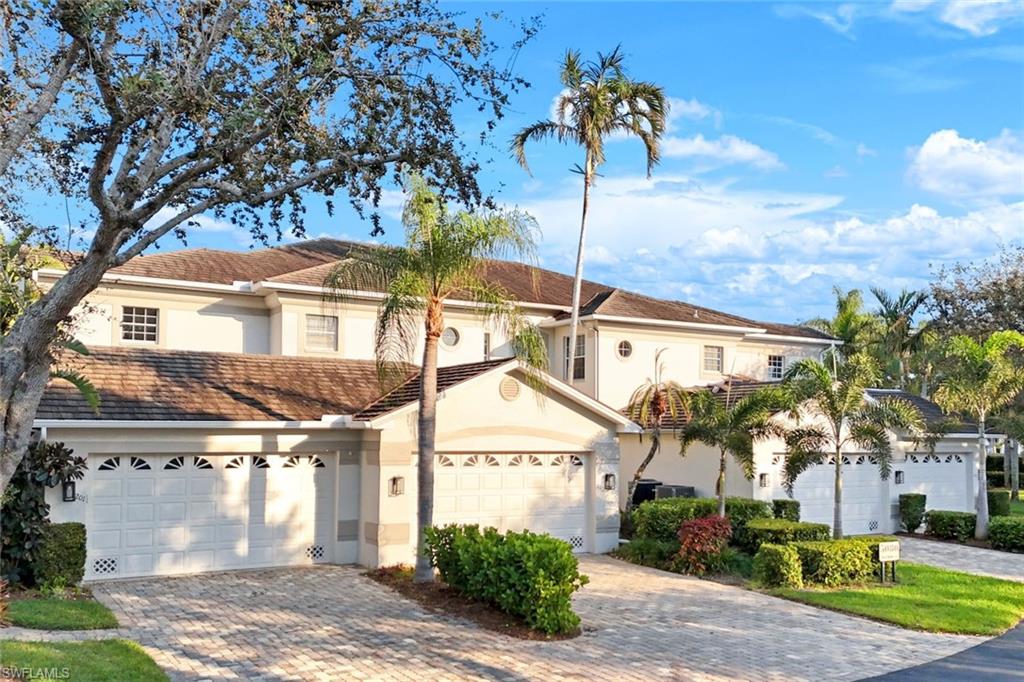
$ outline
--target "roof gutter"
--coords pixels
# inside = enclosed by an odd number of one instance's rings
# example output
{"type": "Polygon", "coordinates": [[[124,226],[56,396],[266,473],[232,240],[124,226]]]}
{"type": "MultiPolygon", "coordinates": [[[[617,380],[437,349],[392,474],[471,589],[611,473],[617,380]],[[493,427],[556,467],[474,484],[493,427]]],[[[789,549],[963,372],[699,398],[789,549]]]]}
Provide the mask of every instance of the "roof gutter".
{"type": "MultiPolygon", "coordinates": [[[[578,321],[597,321],[628,324],[640,324],[652,326],[719,331],[744,334],[764,334],[768,330],[761,328],[736,326],[707,323],[678,321],[660,320],[649,318],[638,318],[592,314],[580,317],[578,321]]],[[[545,320],[539,324],[545,328],[554,328],[570,324],[570,320],[545,320]]]]}
{"type": "MultiPolygon", "coordinates": [[[[796,343],[804,343],[817,345],[826,344],[830,346],[837,345],[835,340],[826,338],[816,337],[807,337],[784,335],[779,335],[767,333],[757,334],[748,335],[747,340],[761,340],[782,341],[796,343]]],[[[839,345],[842,345],[840,341],[839,345]]]]}
{"type": "Polygon", "coordinates": [[[232,430],[324,430],[372,429],[368,422],[354,420],[350,415],[325,415],[319,420],[277,421],[265,420],[236,421],[202,420],[110,420],[88,419],[36,419],[33,427],[42,429],[59,428],[88,429],[179,429],[232,430]]]}
{"type": "MultiPolygon", "coordinates": [[[[140,285],[214,292],[240,294],[254,294],[252,282],[242,281],[236,281],[231,284],[225,284],[163,278],[158,278],[130,275],[113,274],[108,272],[103,275],[101,281],[108,284],[136,284],[140,285]]],[[[52,268],[42,268],[33,272],[33,277],[38,280],[39,276],[59,278],[65,275],[68,271],[52,268]]]]}

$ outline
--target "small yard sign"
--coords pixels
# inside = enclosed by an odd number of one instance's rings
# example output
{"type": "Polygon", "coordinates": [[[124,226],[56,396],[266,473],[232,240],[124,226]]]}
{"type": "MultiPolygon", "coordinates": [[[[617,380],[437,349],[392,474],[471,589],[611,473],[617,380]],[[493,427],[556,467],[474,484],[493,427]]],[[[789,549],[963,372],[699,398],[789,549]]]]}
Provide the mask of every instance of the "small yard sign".
{"type": "Polygon", "coordinates": [[[900,557],[900,545],[898,541],[892,541],[890,542],[880,542],[878,545],[878,558],[881,568],[881,580],[884,584],[886,580],[886,567],[889,566],[889,575],[892,582],[896,582],[896,565],[900,557]]]}

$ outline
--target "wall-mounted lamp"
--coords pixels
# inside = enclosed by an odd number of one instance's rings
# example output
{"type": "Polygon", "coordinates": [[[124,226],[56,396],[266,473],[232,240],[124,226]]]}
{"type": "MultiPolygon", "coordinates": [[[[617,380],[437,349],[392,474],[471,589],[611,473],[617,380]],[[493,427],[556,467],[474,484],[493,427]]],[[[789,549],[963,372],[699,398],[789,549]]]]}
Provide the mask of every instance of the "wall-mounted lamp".
{"type": "Polygon", "coordinates": [[[76,499],[76,485],[74,480],[65,480],[62,485],[62,498],[64,502],[74,502],[76,499]]]}
{"type": "Polygon", "coordinates": [[[617,485],[616,476],[614,473],[608,473],[604,475],[603,482],[604,489],[610,491],[616,489],[616,483],[617,485]]]}
{"type": "Polygon", "coordinates": [[[393,497],[404,495],[404,477],[396,476],[389,479],[389,496],[393,497]]]}
{"type": "Polygon", "coordinates": [[[765,488],[769,487],[769,473],[759,473],[759,488],[765,488]]]}
{"type": "Polygon", "coordinates": [[[895,473],[895,484],[899,485],[904,483],[904,471],[898,469],[895,473]]]}

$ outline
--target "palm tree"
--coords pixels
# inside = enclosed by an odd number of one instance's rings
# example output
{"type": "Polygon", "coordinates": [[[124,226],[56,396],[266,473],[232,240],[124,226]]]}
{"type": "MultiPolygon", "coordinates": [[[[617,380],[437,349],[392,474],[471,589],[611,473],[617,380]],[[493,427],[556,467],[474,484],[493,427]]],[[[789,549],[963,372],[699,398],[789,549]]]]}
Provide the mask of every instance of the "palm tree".
{"type": "Polygon", "coordinates": [[[889,479],[893,454],[889,430],[907,430],[916,440],[925,437],[924,420],[917,408],[907,401],[899,398],[870,399],[865,390],[877,382],[879,374],[875,360],[864,354],[857,354],[838,366],[835,375],[822,363],[813,359],[804,359],[793,364],[786,373],[784,384],[790,394],[795,414],[801,419],[807,416],[809,423],[791,428],[785,438],[787,455],[783,472],[786,488],[790,494],[799,475],[810,467],[824,463],[831,458],[834,465],[834,496],[833,537],[842,538],[842,451],[848,445],[854,445],[876,457],[882,480],[889,479]]]}
{"type": "Polygon", "coordinates": [[[914,317],[927,299],[927,294],[904,289],[896,296],[891,296],[882,289],[874,287],[870,290],[879,303],[878,318],[880,322],[880,349],[884,354],[884,358],[895,363],[896,384],[898,388],[905,388],[906,382],[907,364],[911,354],[923,347],[925,333],[928,329],[928,323],[914,325],[914,317]]]}
{"type": "Polygon", "coordinates": [[[627,416],[651,434],[651,446],[646,456],[641,462],[628,486],[627,511],[631,510],[634,505],[634,494],[638,483],[649,464],[660,450],[661,442],[661,429],[666,418],[675,426],[681,417],[688,416],[691,394],[678,383],[664,378],[664,364],[660,362],[660,358],[665,349],[659,349],[655,356],[655,369],[653,378],[649,378],[633,392],[626,409],[627,416]]]}
{"type": "Polygon", "coordinates": [[[423,549],[425,530],[432,524],[437,386],[437,343],[445,327],[444,312],[445,300],[453,296],[478,304],[472,310],[509,338],[516,353],[539,380],[538,371],[547,367],[547,354],[540,332],[530,324],[505,290],[484,279],[484,267],[488,259],[513,257],[531,259],[535,251],[535,221],[525,213],[514,211],[479,213],[451,213],[418,175],[407,180],[409,196],[402,215],[406,231],[404,247],[358,247],[326,277],[325,286],[333,299],[344,299],[346,291],[378,291],[384,294],[377,308],[375,335],[375,358],[383,384],[392,386],[398,377],[402,377],[419,337],[419,327],[422,323],[425,333],[421,372],[418,424],[418,548],[415,581],[433,581],[433,570],[423,549]]]}
{"type": "Polygon", "coordinates": [[[754,447],[757,442],[775,437],[785,437],[785,428],[772,417],[786,406],[786,394],[777,387],[765,387],[733,401],[731,379],[724,399],[708,390],[700,390],[691,399],[691,417],[680,433],[680,455],[685,456],[690,446],[695,442],[701,442],[720,451],[719,471],[716,483],[716,494],[718,498],[718,516],[725,517],[725,495],[727,455],[731,455],[742,468],[747,479],[752,480],[754,476],[754,447]]]}
{"type": "Polygon", "coordinates": [[[575,357],[590,189],[599,167],[605,160],[604,144],[607,138],[616,134],[634,135],[645,144],[648,178],[660,158],[660,139],[664,131],[669,106],[662,88],[650,82],[630,80],[624,68],[624,56],[617,46],[610,54],[598,54],[597,60],[583,63],[579,52],[571,50],[565,54],[559,77],[564,89],[556,100],[556,120],[541,120],[520,130],[512,139],[509,148],[521,166],[529,172],[525,148],[528,141],[550,138],[579,145],[584,148],[584,163],[573,170],[583,176],[583,203],[572,299],[567,365],[571,382],[575,357]]]}
{"type": "Polygon", "coordinates": [[[987,539],[989,515],[987,495],[986,462],[986,421],[995,411],[1012,403],[1024,388],[1024,369],[1011,354],[1024,348],[1024,334],[1014,331],[997,331],[980,343],[967,336],[960,335],[952,337],[945,346],[944,354],[948,362],[945,377],[934,394],[935,401],[946,411],[969,415],[977,421],[978,447],[978,493],[976,497],[976,519],[975,538],[981,540],[987,539]]]}
{"type": "Polygon", "coordinates": [[[846,291],[835,285],[833,292],[835,299],[835,313],[831,319],[817,318],[806,321],[805,325],[839,339],[843,344],[834,351],[838,354],[837,363],[865,350],[869,344],[875,324],[873,317],[865,311],[861,291],[857,289],[846,291]]]}

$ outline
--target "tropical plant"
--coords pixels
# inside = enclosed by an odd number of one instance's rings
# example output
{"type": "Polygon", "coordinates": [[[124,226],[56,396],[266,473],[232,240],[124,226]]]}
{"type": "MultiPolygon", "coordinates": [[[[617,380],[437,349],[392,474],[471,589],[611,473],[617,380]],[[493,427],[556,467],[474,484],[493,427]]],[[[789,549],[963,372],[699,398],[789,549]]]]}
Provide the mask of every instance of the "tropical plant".
{"type": "Polygon", "coordinates": [[[916,439],[924,439],[926,428],[919,410],[906,400],[893,397],[874,400],[865,391],[875,385],[880,375],[875,360],[864,354],[856,354],[838,366],[835,375],[820,361],[812,359],[797,360],[787,371],[784,384],[791,397],[798,423],[786,435],[786,457],[783,473],[786,488],[790,494],[799,475],[811,467],[831,461],[834,467],[834,506],[832,531],[835,538],[842,537],[842,480],[843,450],[850,444],[876,458],[881,478],[885,481],[891,473],[892,453],[890,430],[904,430],[916,439]]]}
{"type": "Polygon", "coordinates": [[[451,297],[477,304],[470,309],[507,337],[519,358],[531,369],[530,378],[539,382],[537,371],[547,368],[547,352],[540,332],[529,323],[509,293],[486,279],[484,269],[489,259],[506,257],[533,258],[535,250],[535,221],[527,214],[517,211],[452,213],[420,176],[413,175],[406,179],[408,198],[404,208],[405,244],[399,247],[357,247],[329,273],[324,282],[329,297],[344,301],[347,291],[374,291],[384,293],[377,307],[374,347],[377,366],[382,381],[386,386],[407,375],[407,364],[420,337],[420,324],[425,332],[419,393],[418,442],[418,551],[415,580],[423,582],[434,579],[429,559],[424,553],[426,529],[432,525],[437,387],[437,345],[445,326],[445,301],[451,297]]]}
{"type": "Polygon", "coordinates": [[[981,342],[964,335],[952,336],[945,348],[945,356],[948,361],[944,379],[934,394],[934,401],[947,411],[967,415],[977,421],[978,469],[979,476],[976,501],[975,537],[980,540],[987,539],[989,517],[986,467],[987,457],[986,422],[1000,408],[1010,405],[1024,389],[1024,370],[1014,352],[1024,350],[1024,334],[1014,331],[998,331],[981,342]]]}
{"type": "Polygon", "coordinates": [[[865,310],[861,291],[857,289],[846,291],[835,285],[833,292],[835,299],[835,313],[831,319],[817,318],[806,321],[805,325],[834,337],[842,342],[834,351],[838,362],[867,349],[874,332],[876,322],[873,316],[865,310]]]}
{"type": "Polygon", "coordinates": [[[705,390],[697,392],[691,397],[690,418],[680,430],[680,455],[685,456],[692,443],[700,442],[719,450],[719,471],[716,483],[716,494],[718,498],[718,516],[725,516],[727,456],[732,456],[740,466],[749,481],[755,476],[754,447],[757,442],[771,438],[783,438],[786,433],[781,423],[773,419],[774,415],[787,406],[786,393],[775,387],[764,387],[737,399],[733,399],[731,379],[724,394],[705,390]]]}
{"type": "Polygon", "coordinates": [[[599,53],[596,61],[582,62],[580,52],[571,50],[566,53],[560,71],[560,80],[564,89],[555,103],[555,120],[541,120],[520,130],[512,140],[509,148],[521,166],[529,172],[526,154],[526,142],[550,138],[579,145],[584,151],[584,163],[573,170],[583,176],[583,200],[574,280],[567,360],[568,380],[572,380],[576,348],[590,190],[598,169],[605,160],[604,141],[615,134],[637,136],[645,145],[648,178],[660,158],[660,139],[665,129],[669,105],[662,88],[652,83],[629,79],[624,66],[624,56],[617,46],[610,54],[599,53]]]}
{"type": "Polygon", "coordinates": [[[649,377],[633,393],[626,408],[626,415],[650,434],[651,444],[647,454],[638,467],[628,486],[627,509],[633,509],[636,486],[647,468],[661,447],[661,431],[666,419],[675,429],[681,419],[688,416],[691,394],[678,383],[664,378],[664,364],[659,360],[666,349],[659,349],[655,355],[655,369],[653,378],[649,377]]]}
{"type": "Polygon", "coordinates": [[[879,347],[884,362],[893,363],[893,383],[900,389],[905,388],[907,379],[907,366],[912,354],[923,348],[926,334],[929,328],[928,323],[915,324],[914,318],[927,300],[927,293],[904,290],[894,297],[878,287],[873,287],[871,290],[879,305],[877,316],[880,324],[879,347]]]}

